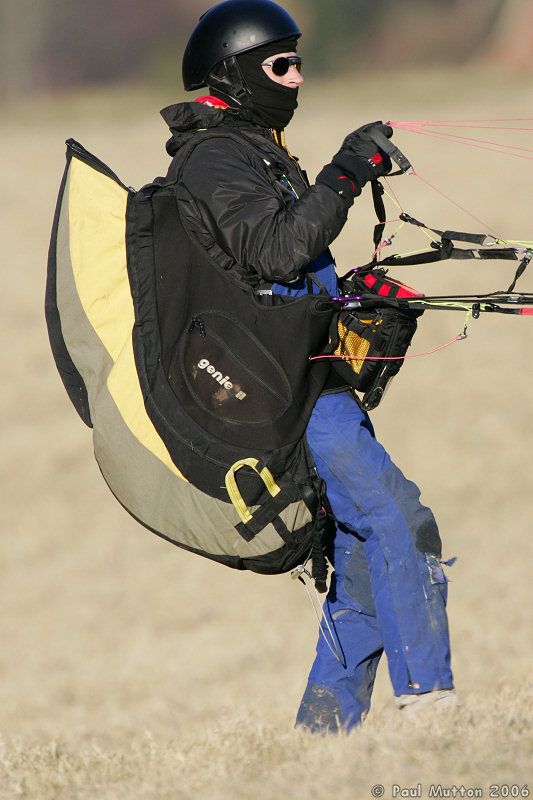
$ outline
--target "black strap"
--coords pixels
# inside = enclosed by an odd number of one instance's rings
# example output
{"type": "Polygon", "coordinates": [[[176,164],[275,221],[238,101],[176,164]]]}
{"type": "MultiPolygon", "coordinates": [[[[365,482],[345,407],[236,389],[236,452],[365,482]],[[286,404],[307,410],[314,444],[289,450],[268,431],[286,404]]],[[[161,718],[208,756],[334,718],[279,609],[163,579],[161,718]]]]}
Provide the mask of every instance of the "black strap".
{"type": "MultiPolygon", "coordinates": [[[[496,249],[489,251],[485,251],[474,249],[455,248],[450,241],[444,241],[433,249],[407,256],[393,255],[383,259],[379,263],[380,267],[408,265],[418,265],[450,259],[459,260],[518,260],[517,252],[510,248],[496,249]]],[[[370,263],[358,269],[358,273],[368,271],[375,266],[375,262],[370,263]]]]}
{"type": "Polygon", "coordinates": [[[371,186],[374,209],[379,223],[375,225],[373,234],[374,252],[373,262],[377,262],[378,253],[378,249],[382,239],[386,221],[386,213],[383,198],[384,190],[382,184],[376,179],[371,182],[371,186]]]}
{"type": "Polygon", "coordinates": [[[513,280],[507,292],[513,292],[517,281],[519,277],[523,274],[533,257],[533,250],[527,249],[517,269],[513,280]]]}
{"type": "Polygon", "coordinates": [[[492,236],[485,234],[478,234],[448,230],[444,231],[430,227],[403,211],[398,217],[403,221],[418,227],[423,228],[436,234],[443,239],[449,239],[455,241],[460,241],[486,246],[496,241],[492,236]]]}
{"type": "Polygon", "coordinates": [[[290,549],[297,549],[298,543],[294,536],[292,536],[287,527],[281,518],[278,516],[273,518],[272,524],[279,536],[290,549]]]}
{"type": "Polygon", "coordinates": [[[237,531],[246,541],[250,541],[278,516],[291,503],[298,502],[301,498],[300,494],[296,485],[286,478],[282,477],[277,479],[277,483],[281,490],[275,497],[271,497],[257,509],[254,512],[251,520],[246,523],[240,522],[235,527],[237,531]]]}
{"type": "MultiPolygon", "coordinates": [[[[380,267],[427,264],[449,259],[460,260],[516,260],[520,261],[508,292],[513,292],[517,281],[522,275],[533,258],[533,249],[527,249],[521,259],[515,247],[495,247],[497,239],[491,235],[432,228],[404,211],[398,216],[402,221],[435,233],[438,238],[431,242],[432,249],[410,255],[392,255],[378,261],[378,248],[381,243],[386,222],[386,213],[383,200],[384,189],[377,179],[371,182],[372,193],[374,208],[378,222],[375,226],[373,234],[374,254],[371,262],[363,266],[353,269],[344,275],[344,280],[357,273],[360,277],[374,270],[378,262],[380,267]],[[463,242],[491,248],[486,249],[454,247],[453,242],[463,242]]],[[[412,167],[407,159],[384,135],[374,130],[372,137],[375,143],[398,163],[402,171],[406,171],[412,167]]]]}
{"type": "MultiPolygon", "coordinates": [[[[240,135],[230,128],[221,126],[221,127],[204,130],[198,130],[195,135],[182,145],[176,152],[172,159],[166,179],[159,179],[155,182],[156,188],[162,184],[175,184],[179,185],[179,180],[184,167],[188,159],[196,148],[205,141],[210,139],[221,138],[230,139],[237,143],[240,148],[246,150],[251,153],[263,163],[265,162],[261,150],[256,146],[244,135],[240,135]]],[[[143,192],[151,193],[153,184],[149,184],[142,189],[143,192]]]]}
{"type": "MultiPolygon", "coordinates": [[[[430,227],[403,211],[399,216],[402,221],[429,231],[438,236],[439,240],[435,239],[431,244],[432,249],[407,256],[393,255],[380,260],[379,266],[417,265],[450,259],[463,260],[477,259],[484,260],[519,260],[516,249],[511,247],[493,247],[489,249],[465,248],[454,247],[453,241],[467,242],[484,246],[496,239],[486,234],[479,234],[449,230],[444,231],[430,227]]],[[[363,273],[375,265],[376,257],[371,262],[356,271],[363,273]]],[[[375,201],[376,213],[380,219],[381,210],[375,201]]],[[[531,258],[531,256],[520,273],[521,275],[531,258]]],[[[384,211],[381,216],[385,216],[384,211]]],[[[381,226],[376,226],[376,230],[381,226]]],[[[515,277],[515,281],[519,275],[515,277]]]]}
{"type": "Polygon", "coordinates": [[[313,536],[311,556],[312,564],[312,577],[314,581],[317,592],[324,593],[327,591],[327,583],[328,567],[325,554],[326,523],[327,519],[325,510],[322,507],[318,512],[313,536]]]}
{"type": "Polygon", "coordinates": [[[312,284],[314,283],[318,288],[320,293],[329,297],[330,295],[325,286],[314,272],[306,272],[306,283],[308,294],[312,294],[312,284]]]}

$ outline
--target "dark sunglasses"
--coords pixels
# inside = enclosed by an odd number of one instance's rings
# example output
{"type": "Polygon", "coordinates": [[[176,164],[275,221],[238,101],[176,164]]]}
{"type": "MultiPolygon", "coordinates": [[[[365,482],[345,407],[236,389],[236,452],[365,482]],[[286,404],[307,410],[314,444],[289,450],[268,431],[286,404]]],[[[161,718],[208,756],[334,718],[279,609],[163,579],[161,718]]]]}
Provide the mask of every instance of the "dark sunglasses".
{"type": "Polygon", "coordinates": [[[266,66],[271,68],[273,73],[277,76],[282,76],[286,74],[291,66],[295,66],[300,73],[303,62],[301,57],[297,56],[291,56],[287,57],[283,56],[277,58],[272,61],[262,63],[262,66],[266,66]]]}

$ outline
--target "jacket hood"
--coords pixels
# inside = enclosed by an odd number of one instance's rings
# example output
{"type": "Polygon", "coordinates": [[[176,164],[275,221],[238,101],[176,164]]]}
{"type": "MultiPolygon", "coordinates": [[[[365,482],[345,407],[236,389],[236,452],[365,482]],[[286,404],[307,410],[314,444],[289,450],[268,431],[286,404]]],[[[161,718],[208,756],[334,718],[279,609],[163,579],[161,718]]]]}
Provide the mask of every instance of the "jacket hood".
{"type": "Polygon", "coordinates": [[[166,143],[166,150],[170,156],[174,156],[183,143],[188,140],[193,133],[200,129],[218,127],[223,123],[225,115],[224,110],[220,108],[216,108],[197,102],[183,102],[166,107],[160,113],[170,129],[172,136],[166,143]]]}
{"type": "Polygon", "coordinates": [[[196,101],[175,104],[164,108],[160,113],[170,129],[172,136],[166,143],[166,149],[169,155],[173,157],[181,146],[193,135],[199,130],[223,126],[240,129],[249,133],[272,138],[272,132],[270,128],[260,126],[252,121],[251,112],[245,109],[225,108],[215,107],[196,101]]]}

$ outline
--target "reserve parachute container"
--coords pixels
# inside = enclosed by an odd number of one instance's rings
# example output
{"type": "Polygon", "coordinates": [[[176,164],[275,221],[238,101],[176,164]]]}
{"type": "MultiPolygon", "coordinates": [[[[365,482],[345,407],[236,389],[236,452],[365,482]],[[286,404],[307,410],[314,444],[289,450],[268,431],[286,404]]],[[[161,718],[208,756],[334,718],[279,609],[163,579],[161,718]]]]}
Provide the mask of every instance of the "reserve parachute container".
{"type": "MultiPolygon", "coordinates": [[[[315,471],[305,440],[305,428],[312,408],[326,381],[328,365],[307,359],[324,347],[332,314],[316,295],[298,298],[258,294],[219,267],[181,223],[179,174],[188,152],[178,152],[167,179],[159,179],[137,192],[125,186],[107,166],[72,139],[67,142],[67,164],[58,198],[51,239],[46,292],[46,317],[53,355],[69,397],[84,422],[93,429],[95,455],[105,481],[119,502],[145,527],[181,547],[233,567],[272,575],[290,570],[313,556],[313,575],[322,591],[325,585],[323,550],[323,486],[315,471]]],[[[214,133],[197,134],[189,151],[205,137],[214,133]]]]}

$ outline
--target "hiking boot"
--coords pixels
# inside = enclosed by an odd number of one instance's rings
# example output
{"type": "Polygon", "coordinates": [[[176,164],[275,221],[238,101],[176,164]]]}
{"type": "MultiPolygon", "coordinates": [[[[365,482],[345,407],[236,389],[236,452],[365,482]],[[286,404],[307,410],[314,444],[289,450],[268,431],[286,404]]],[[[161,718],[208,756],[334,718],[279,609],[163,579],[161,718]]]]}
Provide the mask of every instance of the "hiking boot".
{"type": "Polygon", "coordinates": [[[420,694],[406,694],[395,697],[395,705],[405,718],[413,717],[428,710],[451,710],[458,707],[458,699],[455,689],[443,689],[420,694]]]}

